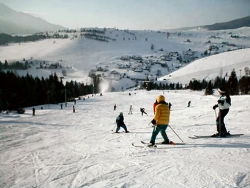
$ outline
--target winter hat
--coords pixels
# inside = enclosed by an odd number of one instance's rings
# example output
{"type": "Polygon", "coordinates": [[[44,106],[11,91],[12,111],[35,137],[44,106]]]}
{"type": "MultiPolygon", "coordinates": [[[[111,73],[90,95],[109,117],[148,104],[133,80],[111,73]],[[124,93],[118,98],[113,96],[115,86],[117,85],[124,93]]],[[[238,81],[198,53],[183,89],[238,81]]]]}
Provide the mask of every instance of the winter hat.
{"type": "Polygon", "coordinates": [[[227,92],[226,91],[224,87],[220,87],[218,90],[218,92],[223,93],[227,92]]]}
{"type": "Polygon", "coordinates": [[[120,115],[123,115],[123,112],[120,112],[120,115]]]}
{"type": "Polygon", "coordinates": [[[165,97],[163,95],[159,95],[157,98],[157,102],[159,103],[160,102],[165,101],[165,97]]]}

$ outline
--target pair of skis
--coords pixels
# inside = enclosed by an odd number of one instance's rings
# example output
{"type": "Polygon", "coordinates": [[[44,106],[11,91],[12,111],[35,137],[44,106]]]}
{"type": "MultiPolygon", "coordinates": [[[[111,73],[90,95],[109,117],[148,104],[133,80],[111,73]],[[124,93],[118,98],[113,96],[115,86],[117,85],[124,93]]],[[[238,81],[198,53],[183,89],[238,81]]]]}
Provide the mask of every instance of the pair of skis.
{"type": "Polygon", "coordinates": [[[213,137],[210,135],[197,135],[189,136],[189,138],[193,139],[208,138],[223,138],[238,137],[243,135],[245,134],[231,134],[229,135],[225,136],[227,137],[223,137],[217,136],[218,137],[213,137]]]}
{"type": "MultiPolygon", "coordinates": [[[[184,142],[180,143],[165,144],[157,143],[154,145],[149,147],[148,144],[150,144],[143,141],[141,141],[141,145],[140,145],[133,143],[132,142],[132,146],[142,148],[147,148],[145,147],[153,148],[157,148],[157,145],[166,146],[184,145],[186,144],[184,142]]],[[[226,137],[211,137],[211,135],[199,135],[189,136],[190,139],[200,139],[204,138],[202,139],[211,138],[226,138],[235,137],[239,137],[245,134],[229,134],[231,135],[227,135],[226,137]]]]}
{"type": "Polygon", "coordinates": [[[157,143],[154,145],[149,147],[148,144],[150,144],[143,141],[141,141],[141,144],[143,145],[137,145],[139,144],[132,143],[132,146],[137,147],[144,148],[148,147],[149,148],[157,148],[158,145],[165,146],[170,146],[181,145],[185,145],[185,143],[177,143],[165,144],[157,143]]]}

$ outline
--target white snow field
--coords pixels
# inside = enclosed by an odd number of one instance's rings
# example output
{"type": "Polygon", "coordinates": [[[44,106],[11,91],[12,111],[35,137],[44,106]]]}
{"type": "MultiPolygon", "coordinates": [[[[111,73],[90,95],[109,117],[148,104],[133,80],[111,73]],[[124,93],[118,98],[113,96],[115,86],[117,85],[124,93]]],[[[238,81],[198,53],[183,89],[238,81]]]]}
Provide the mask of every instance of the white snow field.
{"type": "MultiPolygon", "coordinates": [[[[0,188],[39,187],[60,188],[73,187],[109,188],[113,187],[122,188],[143,188],[147,187],[158,188],[195,188],[199,187],[220,188],[243,188],[250,187],[250,134],[249,117],[250,95],[232,96],[232,105],[229,113],[225,119],[227,129],[232,133],[243,133],[241,137],[192,139],[188,137],[194,135],[211,135],[216,132],[215,121],[215,111],[211,108],[217,101],[219,96],[217,90],[213,96],[204,96],[203,92],[193,92],[188,90],[178,91],[138,91],[117,92],[85,96],[87,100],[78,100],[75,105],[76,113],[72,111],[73,103],[68,103],[67,107],[60,108],[60,104],[56,105],[49,104],[36,107],[36,115],[32,117],[32,107],[26,109],[25,114],[21,115],[12,113],[6,114],[0,114],[0,188]],[[149,142],[153,128],[149,124],[153,117],[153,103],[159,94],[164,94],[167,102],[172,102],[170,126],[186,144],[182,145],[161,145],[156,148],[139,148],[132,146],[132,142],[141,146],[140,140],[149,142]],[[115,127],[115,119],[120,112],[124,113],[125,123],[131,133],[124,133],[121,128],[120,134],[111,134],[115,127]],[[141,116],[139,108],[144,107],[148,115],[141,116]],[[129,106],[133,104],[133,114],[128,116],[129,106]],[[191,100],[191,107],[187,107],[188,100],[191,100]],[[113,110],[114,103],[118,109],[113,110]]],[[[166,132],[171,141],[182,142],[169,127],[166,132]]],[[[162,141],[160,133],[156,141],[162,141]]]]}

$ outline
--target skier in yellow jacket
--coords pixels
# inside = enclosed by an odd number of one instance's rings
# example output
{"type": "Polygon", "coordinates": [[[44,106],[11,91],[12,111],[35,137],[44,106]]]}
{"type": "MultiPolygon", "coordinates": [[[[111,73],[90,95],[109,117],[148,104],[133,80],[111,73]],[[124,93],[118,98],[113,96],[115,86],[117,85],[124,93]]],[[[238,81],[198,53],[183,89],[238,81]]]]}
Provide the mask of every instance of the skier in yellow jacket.
{"type": "Polygon", "coordinates": [[[166,102],[165,103],[165,98],[163,95],[159,95],[157,98],[157,103],[158,103],[155,108],[155,114],[153,119],[151,122],[154,126],[154,127],[150,141],[150,142],[148,145],[149,147],[155,145],[155,140],[159,132],[161,132],[161,134],[164,140],[162,143],[163,144],[171,144],[174,142],[170,142],[166,133],[166,130],[168,126],[170,118],[170,111],[168,106],[166,102]]]}

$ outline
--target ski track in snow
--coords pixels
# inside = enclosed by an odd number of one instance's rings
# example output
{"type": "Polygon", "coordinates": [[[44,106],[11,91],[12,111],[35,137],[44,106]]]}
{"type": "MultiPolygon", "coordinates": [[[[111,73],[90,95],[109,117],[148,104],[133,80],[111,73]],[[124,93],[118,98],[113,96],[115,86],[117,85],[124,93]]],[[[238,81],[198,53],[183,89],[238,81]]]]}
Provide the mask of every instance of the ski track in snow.
{"type": "MultiPolygon", "coordinates": [[[[74,187],[134,187],[138,188],[151,187],[176,187],[180,188],[195,187],[214,187],[219,188],[230,187],[249,187],[250,148],[249,123],[248,118],[250,114],[248,108],[250,103],[249,96],[232,96],[233,105],[225,121],[229,130],[233,133],[244,133],[242,137],[228,138],[216,138],[192,140],[187,136],[198,135],[209,135],[215,133],[215,114],[212,107],[217,100],[218,96],[205,96],[200,92],[178,91],[164,92],[167,102],[172,102],[170,125],[187,144],[176,146],[159,146],[159,148],[136,148],[130,145],[133,142],[139,145],[141,140],[149,142],[153,128],[149,124],[153,117],[153,104],[156,98],[163,91],[136,91],[129,97],[128,92],[116,93],[104,93],[103,96],[95,95],[84,101],[78,101],[75,105],[76,113],[72,112],[73,103],[68,103],[68,107],[60,110],[60,105],[45,105],[43,110],[37,108],[36,114],[33,118],[31,108],[26,108],[26,113],[22,115],[12,114],[0,114],[0,125],[0,187],[74,187]],[[125,123],[131,133],[124,133],[122,127],[119,134],[112,134],[112,130],[115,126],[115,119],[120,112],[124,113],[125,123]],[[141,116],[139,108],[144,107],[148,115],[141,116]],[[133,115],[128,115],[129,105],[133,105],[133,115]],[[192,100],[191,107],[187,108],[187,101],[192,100]],[[113,104],[117,104],[117,110],[113,110],[113,104]]],[[[169,127],[167,133],[170,139],[176,142],[181,142],[169,127]]],[[[162,141],[160,133],[156,140],[162,141]]]]}

